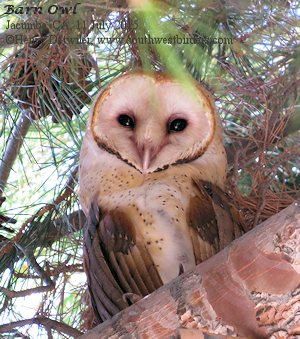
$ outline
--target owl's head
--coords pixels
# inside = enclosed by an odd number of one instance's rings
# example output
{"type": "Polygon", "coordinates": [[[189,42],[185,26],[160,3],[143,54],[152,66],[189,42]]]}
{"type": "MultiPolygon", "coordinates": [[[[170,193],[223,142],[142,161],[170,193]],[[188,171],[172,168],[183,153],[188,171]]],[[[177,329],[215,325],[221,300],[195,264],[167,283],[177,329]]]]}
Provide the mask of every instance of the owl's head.
{"type": "Polygon", "coordinates": [[[96,143],[100,147],[113,154],[142,173],[149,173],[163,169],[175,164],[190,162],[202,156],[212,141],[217,127],[216,114],[214,106],[209,94],[202,86],[193,82],[194,90],[189,91],[187,86],[179,81],[165,75],[159,74],[132,73],[121,77],[112,82],[98,97],[95,102],[90,119],[89,128],[96,143]]]}

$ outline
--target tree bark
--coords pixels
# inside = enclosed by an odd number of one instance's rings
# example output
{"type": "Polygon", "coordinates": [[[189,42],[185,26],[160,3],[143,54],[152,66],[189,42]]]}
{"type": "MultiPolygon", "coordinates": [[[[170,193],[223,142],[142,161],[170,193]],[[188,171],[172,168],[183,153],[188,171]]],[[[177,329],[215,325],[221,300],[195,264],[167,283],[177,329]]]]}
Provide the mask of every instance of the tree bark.
{"type": "Polygon", "coordinates": [[[208,331],[219,335],[242,336],[249,338],[294,338],[300,334],[300,202],[298,201],[267,220],[243,236],[232,243],[222,251],[198,266],[191,272],[186,272],[174,280],[102,324],[88,332],[79,338],[85,339],[102,338],[169,338],[173,336],[178,337],[178,328],[198,328],[200,333],[208,331]]]}
{"type": "Polygon", "coordinates": [[[0,198],[3,194],[3,192],[10,174],[13,165],[16,159],[23,144],[24,139],[31,125],[30,112],[29,110],[24,110],[22,113],[13,130],[8,141],[3,157],[0,161],[0,198]]]}

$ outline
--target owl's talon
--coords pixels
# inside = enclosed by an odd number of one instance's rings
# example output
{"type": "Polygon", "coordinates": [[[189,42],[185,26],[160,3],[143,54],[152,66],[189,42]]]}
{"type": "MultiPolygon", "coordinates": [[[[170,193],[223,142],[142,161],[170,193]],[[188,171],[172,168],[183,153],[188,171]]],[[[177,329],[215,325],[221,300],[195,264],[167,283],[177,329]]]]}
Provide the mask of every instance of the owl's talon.
{"type": "Polygon", "coordinates": [[[184,273],[184,269],[182,264],[180,264],[179,267],[179,271],[178,276],[179,276],[184,273]]]}
{"type": "Polygon", "coordinates": [[[134,293],[124,293],[122,296],[123,300],[128,303],[133,304],[137,302],[142,299],[142,296],[139,295],[134,293]]]}

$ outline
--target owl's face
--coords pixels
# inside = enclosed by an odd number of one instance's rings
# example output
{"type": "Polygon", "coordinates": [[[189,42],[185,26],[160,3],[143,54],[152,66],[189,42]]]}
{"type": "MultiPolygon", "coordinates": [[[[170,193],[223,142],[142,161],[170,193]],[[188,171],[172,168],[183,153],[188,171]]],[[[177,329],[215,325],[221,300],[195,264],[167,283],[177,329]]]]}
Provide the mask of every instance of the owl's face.
{"type": "Polygon", "coordinates": [[[164,169],[171,165],[193,161],[203,154],[212,140],[216,127],[214,107],[208,93],[202,87],[195,85],[195,91],[189,92],[183,84],[167,76],[158,74],[151,75],[140,73],[126,75],[116,80],[101,93],[95,103],[90,121],[89,127],[98,146],[113,154],[142,173],[149,173],[164,169]]]}

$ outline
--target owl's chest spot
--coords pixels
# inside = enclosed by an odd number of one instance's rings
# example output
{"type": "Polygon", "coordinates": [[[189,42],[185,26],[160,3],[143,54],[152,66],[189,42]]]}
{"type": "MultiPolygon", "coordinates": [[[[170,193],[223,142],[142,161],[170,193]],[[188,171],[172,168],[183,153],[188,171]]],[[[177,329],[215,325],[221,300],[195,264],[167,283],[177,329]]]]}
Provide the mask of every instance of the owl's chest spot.
{"type": "Polygon", "coordinates": [[[100,206],[107,206],[108,209],[120,208],[121,206],[131,204],[136,199],[137,193],[136,188],[141,180],[139,175],[138,175],[131,169],[124,170],[120,171],[120,169],[116,167],[113,167],[104,172],[100,180],[98,189],[99,191],[98,198],[100,206]]]}

